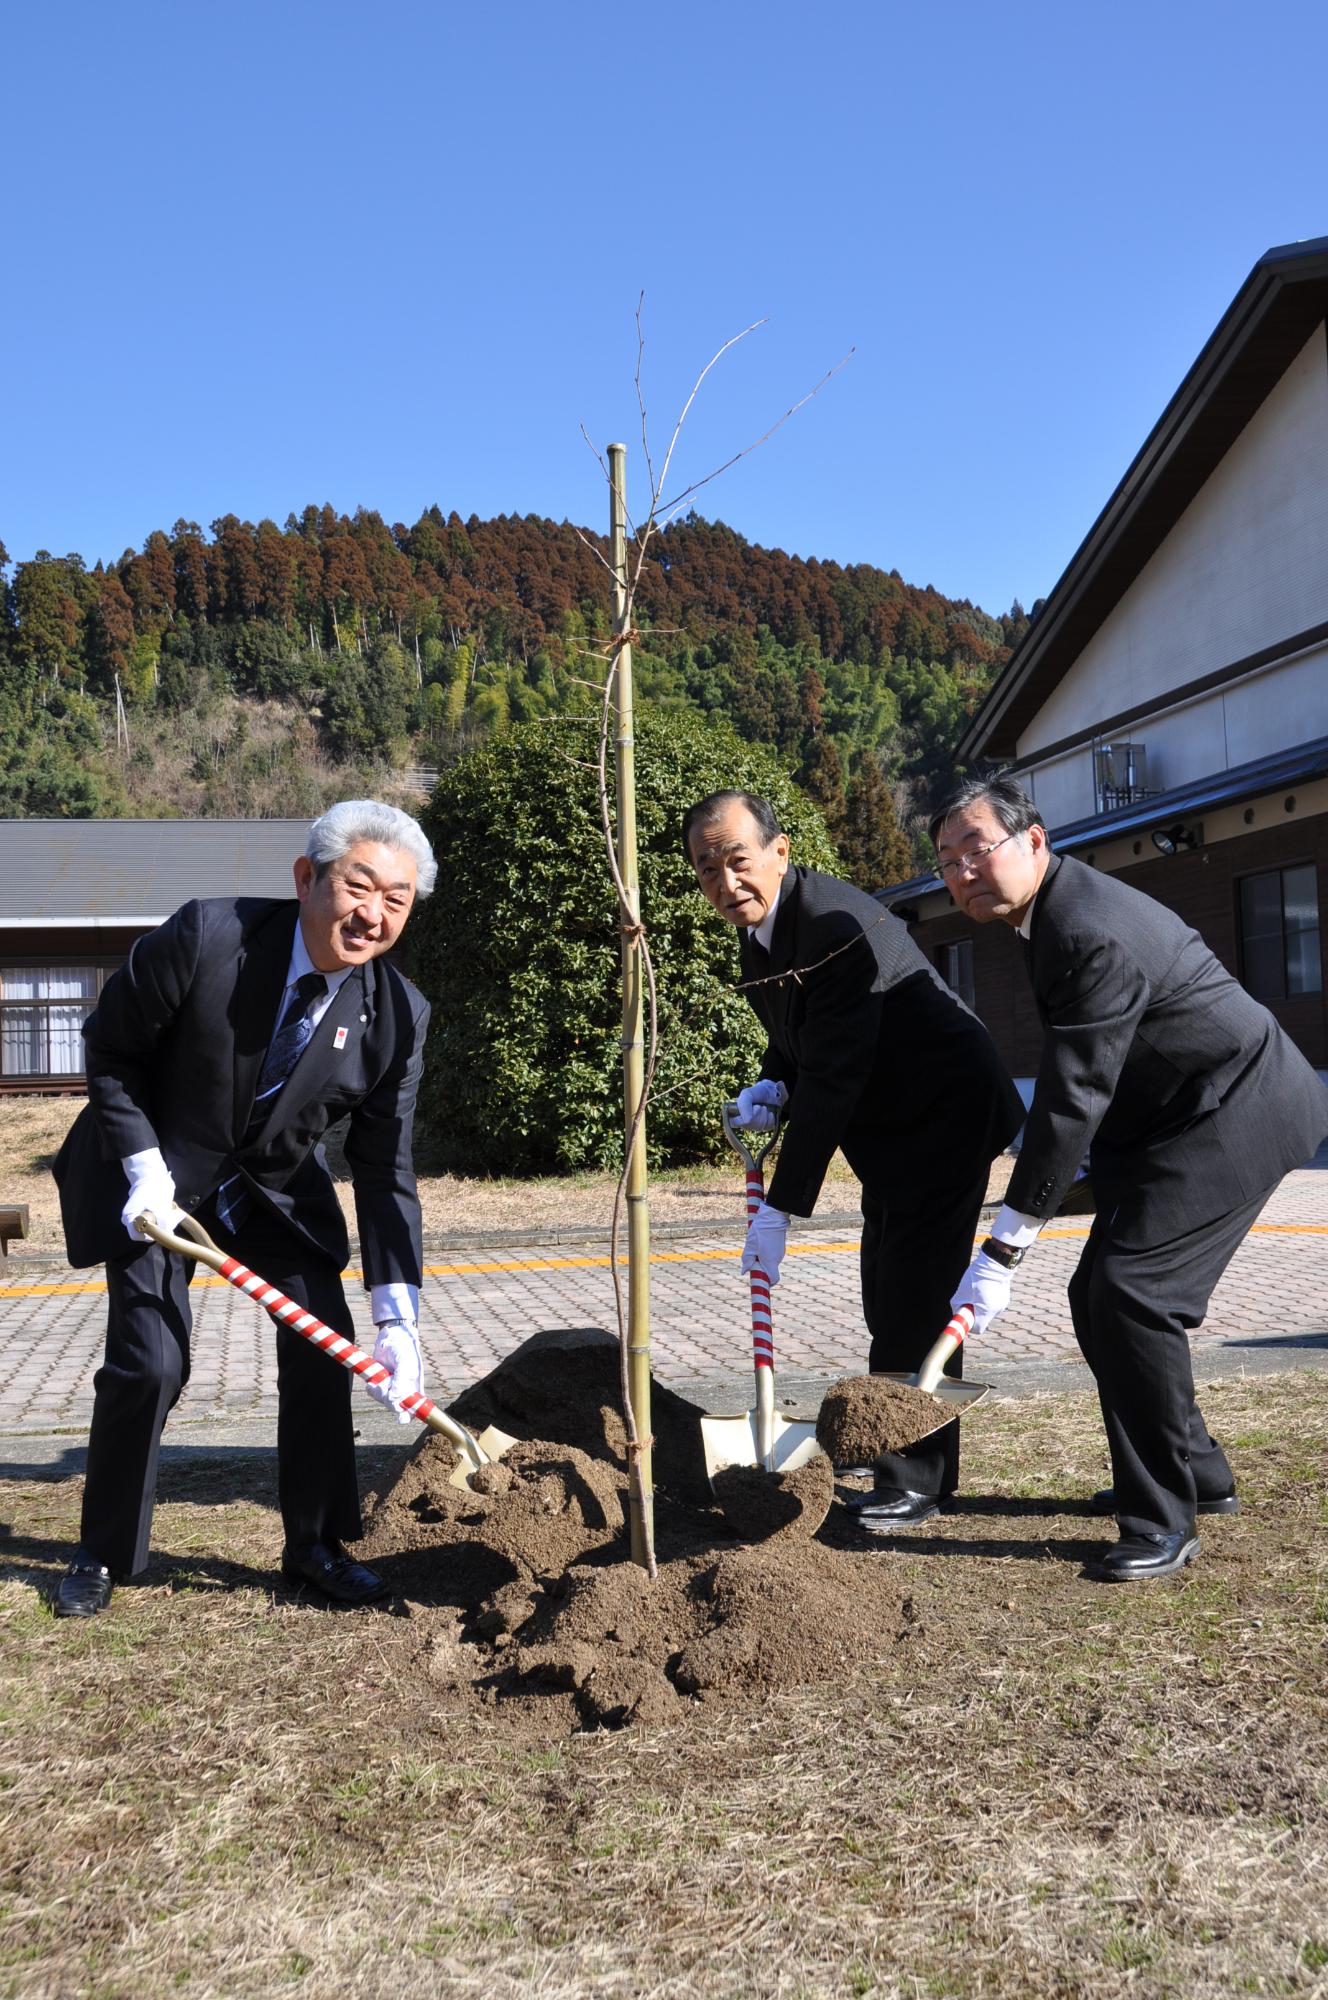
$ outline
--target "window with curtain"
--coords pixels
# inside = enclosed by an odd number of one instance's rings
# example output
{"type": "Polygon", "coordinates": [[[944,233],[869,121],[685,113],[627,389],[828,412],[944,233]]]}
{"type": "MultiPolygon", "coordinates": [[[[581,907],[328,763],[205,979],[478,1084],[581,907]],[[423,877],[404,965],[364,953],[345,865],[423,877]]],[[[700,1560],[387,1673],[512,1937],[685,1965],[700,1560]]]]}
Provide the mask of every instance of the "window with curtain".
{"type": "Polygon", "coordinates": [[[0,1079],[68,1077],[83,1075],[82,1025],[96,1002],[99,970],[93,966],[0,967],[0,1079]]]}
{"type": "Polygon", "coordinates": [[[1247,990],[1260,1001],[1279,1000],[1322,991],[1319,912],[1315,865],[1308,863],[1243,878],[1239,885],[1242,978],[1247,990]]]}

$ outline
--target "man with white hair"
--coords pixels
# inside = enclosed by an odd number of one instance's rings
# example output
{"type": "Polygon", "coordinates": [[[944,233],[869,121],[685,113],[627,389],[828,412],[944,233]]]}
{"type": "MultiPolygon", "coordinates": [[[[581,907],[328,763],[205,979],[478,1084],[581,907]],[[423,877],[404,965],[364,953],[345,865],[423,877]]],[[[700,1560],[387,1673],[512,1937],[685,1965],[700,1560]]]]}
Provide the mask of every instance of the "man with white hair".
{"type": "MultiPolygon", "coordinates": [[[[107,1264],[108,1318],[105,1360],[96,1377],[79,1548],[55,1595],[56,1616],[89,1617],[105,1608],[117,1580],[137,1575],[147,1562],[161,1428],[189,1376],[189,1266],[138,1232],[134,1219],[148,1210],[167,1228],[184,1213],[196,1215],[221,1246],[345,1337],[354,1333],[340,1277],[350,1252],[346,1227],[319,1142],[329,1125],[350,1114],[345,1152],[353,1183],[364,1273],[378,1334],[375,1357],[393,1370],[376,1394],[409,1423],[400,1401],[422,1387],[417,1322],[421,1261],[420,1211],[412,1164],[412,1123],[429,1014],[423,998],[387,958],[414,905],[433,888],[437,865],[421,828],[406,814],[376,801],[338,803],[314,823],[294,870],[294,900],[241,897],[192,901],[135,944],[127,964],[112,975],[84,1029],[89,1100],[54,1163],[71,1264],[107,1264]]],[[[293,1331],[277,1326],[278,1488],[284,1531],[283,1574],[341,1604],[369,1604],[384,1594],[380,1578],[347,1555],[343,1543],[361,1536],[349,1375],[293,1331]]]]}

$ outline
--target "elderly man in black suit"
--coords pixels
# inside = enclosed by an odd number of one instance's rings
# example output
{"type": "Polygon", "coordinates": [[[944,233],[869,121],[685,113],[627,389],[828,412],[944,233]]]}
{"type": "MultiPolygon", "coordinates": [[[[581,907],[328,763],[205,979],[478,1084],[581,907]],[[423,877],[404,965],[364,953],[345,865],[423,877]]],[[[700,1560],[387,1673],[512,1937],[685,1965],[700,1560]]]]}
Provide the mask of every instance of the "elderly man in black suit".
{"type": "Polygon", "coordinates": [[[1312,1155],[1328,1131],[1328,1093],[1271,1016],[1228,974],[1196,933],[1152,897],[1052,850],[1034,803],[1009,776],[996,776],[962,784],[932,820],[932,834],[941,870],[959,907],[976,922],[1004,921],[1021,935],[1045,1042],[1022,1148],[993,1232],[954,1291],[955,1302],[973,1301],[981,1332],[1007,1303],[1013,1270],[1089,1155],[1097,1214],[1068,1293],[1078,1343],[1096,1378],[1110,1449],[1114,1486],[1094,1497],[1099,1510],[1116,1513],[1121,1537],[1100,1565],[1106,1580],[1147,1579],[1179,1572],[1198,1554],[1195,1513],[1229,1513],[1237,1507],[1232,1470],[1197,1408],[1186,1332],[1202,1323],[1213,1287],[1280,1178],[1312,1155]]]}
{"type": "MultiPolygon", "coordinates": [[[[944,1328],[954,1283],[969,1260],[992,1161],[1023,1122],[1023,1107],[986,1030],[923,958],[903,922],[853,885],[790,863],[789,842],[768,802],[741,791],[723,791],[703,799],[685,814],[682,840],[704,895],[739,930],[743,988],[768,1037],[759,1077],[738,1099],[745,1123],[766,1130],[784,1106],[789,1120],[766,1202],[750,1226],[742,1269],[758,1262],[776,1284],[791,1214],[811,1215],[835,1149],[840,1149],[862,1183],[861,1291],[873,1371],[915,1369],[944,1328]]],[[[959,1426],[953,1422],[919,1444],[876,1461],[876,1490],[859,1514],[863,1526],[882,1532],[928,1520],[957,1487],[959,1426]]]]}
{"type": "MultiPolygon", "coordinates": [[[[319,1142],[330,1123],[350,1114],[347,1148],[379,1360],[394,1371],[378,1398],[397,1407],[422,1381],[417,1327],[422,1235],[410,1140],[429,1009],[420,995],[386,958],[418,897],[431,892],[437,869],[425,835],[410,816],[372,800],[337,804],[315,822],[294,870],[295,898],[191,901],[134,946],[127,964],[110,979],[84,1029],[89,1100],[54,1163],[71,1263],[107,1262],[108,1322],[105,1360],[96,1377],[79,1549],[55,1596],[56,1616],[91,1617],[108,1603],[115,1580],[140,1573],[147,1561],[161,1429],[189,1374],[191,1267],[137,1232],[134,1219],[148,1210],[164,1225],[188,1211],[229,1251],[338,1332],[354,1337],[340,1275],[349,1254],[348,1234],[319,1142]]],[[[285,1536],[282,1572],[343,1604],[369,1603],[382,1595],[381,1579],[346,1555],[343,1543],[361,1534],[348,1374],[298,1335],[278,1325],[278,1489],[285,1536]]]]}

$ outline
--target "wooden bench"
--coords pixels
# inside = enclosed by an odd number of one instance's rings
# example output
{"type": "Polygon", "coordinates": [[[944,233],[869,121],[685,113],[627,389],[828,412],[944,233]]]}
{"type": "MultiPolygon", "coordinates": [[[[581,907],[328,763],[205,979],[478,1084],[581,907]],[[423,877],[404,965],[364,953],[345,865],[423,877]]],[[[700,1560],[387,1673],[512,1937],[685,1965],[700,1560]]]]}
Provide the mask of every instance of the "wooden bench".
{"type": "Polygon", "coordinates": [[[0,1253],[7,1257],[11,1240],[20,1240],[26,1237],[28,1232],[29,1212],[27,1205],[0,1205],[0,1253]]]}

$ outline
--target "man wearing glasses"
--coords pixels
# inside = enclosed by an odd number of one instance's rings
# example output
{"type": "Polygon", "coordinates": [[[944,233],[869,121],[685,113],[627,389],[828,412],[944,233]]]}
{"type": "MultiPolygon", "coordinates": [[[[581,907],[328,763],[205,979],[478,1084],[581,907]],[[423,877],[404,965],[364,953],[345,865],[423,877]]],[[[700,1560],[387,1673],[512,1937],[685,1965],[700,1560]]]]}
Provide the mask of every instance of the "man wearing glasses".
{"type": "Polygon", "coordinates": [[[1052,852],[1034,803],[1013,779],[1001,775],[964,782],[934,816],[930,829],[943,876],[959,908],[976,922],[1004,921],[1022,937],[1044,1041],[1035,1093],[1005,1207],[956,1290],[955,1301],[973,1302],[980,1334],[1009,1302],[1012,1273],[1089,1156],[1098,1214],[1068,1291],[1076,1338],[1096,1379],[1110,1450],[1113,1486],[1093,1496],[1098,1511],[1116,1514],[1121,1537],[1099,1566],[1105,1580],[1149,1579],[1179,1572],[1198,1555],[1195,1514],[1234,1513],[1237,1503],[1230,1464],[1204,1423],[1195,1398],[1187,1331],[1202,1324],[1212,1289],[1280,1178],[1310,1157],[1328,1132],[1328,1092],[1275,1022],[1172,911],[1116,878],[1052,852]]]}
{"type": "MultiPolygon", "coordinates": [[[[861,1291],[873,1371],[916,1369],[948,1320],[951,1291],[969,1259],[992,1158],[1016,1135],[1024,1109],[987,1032],[926,961],[901,921],[868,895],[842,880],[791,865],[789,842],[768,802],[737,790],[703,798],[683,819],[683,844],[702,891],[720,915],[738,928],[742,986],[768,1037],[760,1075],[738,1098],[748,1128],[768,1131],[783,1108],[789,1120],[767,1199],[750,1227],[742,1269],[759,1265],[776,1284],[791,1214],[811,1215],[833,1153],[839,1148],[862,1183],[861,1291]]],[[[864,1527],[885,1533],[932,1518],[957,1484],[958,1423],[952,1423],[905,1452],[885,1455],[875,1466],[876,1491],[859,1516],[864,1527]]]]}

